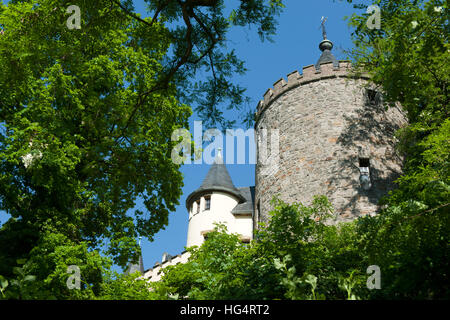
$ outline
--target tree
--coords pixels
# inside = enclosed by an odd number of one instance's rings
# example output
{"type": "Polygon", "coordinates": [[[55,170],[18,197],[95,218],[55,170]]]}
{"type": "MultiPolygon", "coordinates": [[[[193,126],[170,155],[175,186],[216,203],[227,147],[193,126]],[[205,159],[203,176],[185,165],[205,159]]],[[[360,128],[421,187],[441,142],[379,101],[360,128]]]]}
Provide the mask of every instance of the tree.
{"type": "Polygon", "coordinates": [[[232,4],[224,0],[145,0],[149,7],[149,13],[152,19],[141,19],[134,11],[133,1],[111,0],[125,12],[148,28],[147,32],[151,32],[151,26],[159,21],[172,23],[168,28],[172,45],[173,55],[168,55],[158,82],[152,90],[158,90],[165,87],[172,80],[180,89],[177,98],[181,101],[194,106],[197,113],[207,125],[221,124],[223,128],[229,128],[237,121],[223,117],[223,107],[239,111],[242,115],[241,120],[249,125],[253,123],[254,110],[246,108],[250,99],[244,95],[245,89],[233,81],[233,75],[242,74],[246,71],[244,63],[229,46],[227,36],[232,27],[256,26],[258,34],[262,40],[271,40],[271,36],[275,34],[277,23],[276,19],[284,6],[282,0],[239,0],[232,4]],[[199,77],[202,73],[210,74],[204,77],[199,77]]]}
{"type": "MultiPolygon", "coordinates": [[[[167,223],[169,211],[174,210],[181,193],[182,177],[178,166],[170,160],[171,134],[174,129],[187,126],[190,109],[175,99],[173,86],[162,92],[143,97],[139,93],[153,86],[156,80],[154,75],[163,68],[159,61],[168,49],[169,41],[163,25],[153,24],[153,33],[143,32],[142,26],[106,1],[83,1],[85,23],[81,30],[71,30],[66,27],[66,7],[60,7],[60,1],[22,2],[1,7],[2,34],[0,38],[0,64],[3,71],[0,77],[0,114],[4,128],[0,137],[0,208],[13,216],[0,230],[1,260],[13,262],[19,258],[28,258],[47,228],[77,243],[87,242],[90,248],[99,248],[104,240],[109,240],[109,253],[119,265],[125,266],[130,256],[137,254],[136,235],[141,234],[150,237],[167,223]],[[147,213],[137,210],[130,216],[127,211],[134,207],[137,196],[143,197],[147,213]],[[128,119],[136,103],[141,104],[130,123],[128,119]]],[[[2,263],[0,274],[10,276],[12,264],[2,263]]]]}
{"type": "MultiPolygon", "coordinates": [[[[449,93],[450,67],[448,63],[450,57],[448,17],[449,13],[448,2],[439,0],[419,1],[400,0],[375,2],[380,7],[381,29],[371,29],[366,25],[368,14],[351,16],[350,23],[355,29],[353,36],[356,48],[351,52],[357,66],[371,73],[372,80],[383,92],[385,101],[389,104],[400,103],[407,113],[409,125],[397,133],[400,140],[399,148],[405,155],[404,174],[398,181],[398,186],[384,202],[387,207],[379,216],[362,219],[359,231],[363,240],[362,247],[371,263],[379,265],[382,271],[382,290],[376,291],[376,297],[401,298],[448,298],[449,291],[448,274],[449,267],[448,247],[450,230],[449,211],[450,188],[449,171],[450,146],[449,93]]],[[[367,8],[360,2],[356,7],[367,8]]]]}
{"type": "Polygon", "coordinates": [[[151,284],[146,280],[141,278],[140,273],[130,274],[119,274],[116,272],[112,272],[108,271],[104,277],[100,292],[95,298],[99,300],[153,300],[159,297],[152,291],[151,284]]]}
{"type": "Polygon", "coordinates": [[[200,91],[207,92],[202,105],[210,109],[200,114],[206,119],[222,122],[218,103],[230,98],[238,105],[244,101],[242,88],[232,85],[229,79],[234,73],[243,71],[242,62],[231,52],[226,52],[226,33],[232,25],[257,25],[262,39],[275,31],[275,17],[282,5],[280,0],[242,2],[228,20],[224,15],[225,1],[148,1],[153,17],[143,19],[131,11],[131,3],[108,0],[95,1],[13,0],[7,5],[0,4],[0,197],[0,209],[12,216],[0,229],[0,274],[10,280],[17,276],[13,272],[18,260],[26,260],[25,269],[37,276],[36,283],[47,283],[49,297],[74,297],[65,288],[55,284],[56,279],[63,281],[65,269],[72,261],[70,254],[58,254],[69,250],[67,244],[80,249],[78,262],[85,277],[85,289],[96,293],[102,278],[91,274],[103,274],[106,262],[98,253],[107,246],[106,254],[122,267],[138,257],[139,250],[136,240],[138,234],[152,239],[153,235],[168,223],[168,214],[175,209],[181,195],[182,179],[178,164],[171,162],[171,151],[175,143],[171,141],[172,132],[179,128],[187,128],[192,109],[184,103],[189,101],[188,96],[201,98],[200,91]],[[67,27],[69,4],[80,7],[80,29],[67,27]],[[203,68],[209,68],[214,77],[195,83],[194,75],[203,68]],[[143,199],[144,209],[130,212],[138,197],[143,199]],[[172,29],[168,25],[183,22],[172,29]],[[55,254],[62,259],[52,259],[55,254]],[[59,276],[52,276],[56,269],[59,276]],[[90,261],[92,252],[95,262],[90,261]]]}

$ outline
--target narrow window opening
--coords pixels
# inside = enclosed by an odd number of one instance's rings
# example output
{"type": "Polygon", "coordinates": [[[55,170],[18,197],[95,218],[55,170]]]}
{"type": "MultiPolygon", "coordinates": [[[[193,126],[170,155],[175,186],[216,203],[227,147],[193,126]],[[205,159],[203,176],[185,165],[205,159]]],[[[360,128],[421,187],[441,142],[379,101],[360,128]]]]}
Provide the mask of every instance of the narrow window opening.
{"type": "Polygon", "coordinates": [[[360,183],[362,188],[367,191],[368,190],[372,187],[372,184],[370,174],[370,162],[369,158],[359,158],[359,162],[360,178],[359,177],[360,183]]]}
{"type": "Polygon", "coordinates": [[[366,101],[366,103],[373,105],[381,105],[383,100],[382,94],[379,92],[375,90],[371,89],[366,89],[365,97],[366,101]]]}
{"type": "Polygon", "coordinates": [[[210,210],[211,204],[211,196],[205,196],[205,210],[210,210]]]}
{"type": "Polygon", "coordinates": [[[360,169],[362,167],[370,167],[370,159],[368,158],[359,158],[359,165],[360,169]]]}
{"type": "Polygon", "coordinates": [[[196,213],[198,214],[200,211],[200,200],[197,200],[196,203],[196,213]]]}
{"type": "Polygon", "coordinates": [[[259,224],[260,220],[260,200],[258,200],[257,207],[257,221],[259,224]]]}

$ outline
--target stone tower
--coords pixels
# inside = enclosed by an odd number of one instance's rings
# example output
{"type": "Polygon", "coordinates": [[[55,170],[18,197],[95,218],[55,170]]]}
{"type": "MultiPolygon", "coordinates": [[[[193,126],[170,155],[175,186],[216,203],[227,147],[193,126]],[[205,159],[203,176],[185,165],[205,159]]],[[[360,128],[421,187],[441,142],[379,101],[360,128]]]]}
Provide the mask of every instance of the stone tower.
{"type": "MultiPolygon", "coordinates": [[[[379,208],[378,202],[393,186],[393,181],[401,174],[402,159],[395,151],[395,143],[394,132],[407,123],[405,115],[398,106],[386,110],[382,100],[382,94],[369,84],[367,75],[354,75],[349,61],[338,61],[332,54],[333,43],[324,36],[324,40],[319,45],[322,55],[316,64],[304,67],[301,75],[297,70],[287,75],[287,81],[280,79],[264,95],[264,100],[260,101],[257,107],[255,129],[258,152],[256,168],[255,203],[254,223],[267,220],[271,199],[276,195],[282,200],[289,203],[298,202],[309,205],[314,195],[326,195],[334,206],[337,220],[351,220],[361,215],[374,214],[379,208]],[[279,140],[277,161],[266,164],[261,160],[261,149],[275,133],[279,140]],[[263,132],[267,132],[267,138],[263,137],[263,132]]],[[[268,150],[273,154],[276,150],[268,150]]]]}

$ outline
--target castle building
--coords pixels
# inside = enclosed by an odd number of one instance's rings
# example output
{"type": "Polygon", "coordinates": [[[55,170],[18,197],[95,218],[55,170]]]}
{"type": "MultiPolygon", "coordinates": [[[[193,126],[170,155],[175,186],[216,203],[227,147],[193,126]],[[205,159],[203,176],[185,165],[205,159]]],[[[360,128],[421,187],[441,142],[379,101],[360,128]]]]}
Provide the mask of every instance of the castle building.
{"type": "MultiPolygon", "coordinates": [[[[242,242],[250,242],[253,237],[254,195],[254,187],[248,187],[236,188],[223,161],[220,149],[215,160],[208,172],[200,187],[189,195],[186,200],[186,207],[189,214],[188,223],[188,230],[186,247],[199,246],[204,242],[209,232],[213,231],[216,223],[221,223],[226,226],[228,232],[238,234],[242,242]]],[[[186,262],[190,256],[189,252],[185,252],[173,257],[167,254],[163,255],[162,261],[144,273],[144,278],[154,281],[159,281],[162,275],[161,269],[167,266],[186,262]]],[[[136,266],[133,270],[137,270],[136,266]]]]}
{"type": "MultiPolygon", "coordinates": [[[[368,74],[356,74],[348,61],[338,61],[332,53],[333,43],[327,39],[324,31],[324,38],[318,48],[323,52],[316,64],[304,67],[301,74],[295,71],[287,75],[287,81],[283,78],[274,83],[274,87],[267,90],[257,107],[255,129],[257,152],[255,187],[236,188],[219,153],[200,187],[189,195],[186,201],[188,221],[187,247],[201,244],[218,221],[224,223],[230,232],[239,234],[243,243],[252,240],[254,229],[259,223],[269,221],[270,201],[276,196],[287,203],[300,202],[308,206],[315,195],[326,195],[335,209],[335,221],[351,220],[360,216],[376,214],[379,209],[379,200],[393,188],[395,179],[401,174],[402,158],[396,153],[394,132],[406,124],[406,117],[399,106],[385,108],[382,96],[369,82],[368,74]],[[266,152],[277,154],[276,161],[261,161],[261,150],[267,148],[267,133],[276,134],[279,142],[278,150],[270,150],[266,152]]],[[[190,256],[187,251],[174,257],[165,254],[162,261],[144,273],[144,278],[154,281],[158,281],[165,266],[186,262],[190,256]]]]}

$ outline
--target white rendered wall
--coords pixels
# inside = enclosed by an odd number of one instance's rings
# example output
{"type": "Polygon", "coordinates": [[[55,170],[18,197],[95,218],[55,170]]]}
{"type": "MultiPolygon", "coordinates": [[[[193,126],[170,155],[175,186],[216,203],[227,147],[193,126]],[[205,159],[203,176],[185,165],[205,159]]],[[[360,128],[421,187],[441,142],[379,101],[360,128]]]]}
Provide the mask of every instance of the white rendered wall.
{"type": "Polygon", "coordinates": [[[156,266],[152,269],[146,271],[143,277],[149,281],[151,282],[155,282],[160,281],[162,277],[164,274],[164,268],[171,265],[175,265],[179,263],[185,263],[187,262],[189,257],[190,257],[190,253],[189,252],[185,252],[181,254],[180,254],[165,262],[156,266]]]}
{"type": "Polygon", "coordinates": [[[237,233],[245,237],[250,237],[251,240],[253,229],[251,216],[245,218],[241,217],[236,218],[231,212],[238,203],[237,199],[227,193],[221,192],[213,192],[211,195],[211,205],[210,210],[204,210],[205,204],[204,196],[201,197],[200,204],[200,211],[197,215],[195,200],[189,211],[189,221],[187,241],[187,247],[195,246],[200,246],[204,240],[204,234],[213,230],[215,226],[214,223],[224,223],[227,227],[229,233],[237,233]]]}
{"type": "Polygon", "coordinates": [[[235,216],[235,219],[233,227],[232,233],[237,233],[243,237],[244,238],[248,239],[252,239],[253,237],[253,223],[252,216],[253,215],[249,214],[244,216],[238,215],[235,216]]]}
{"type": "MultiPolygon", "coordinates": [[[[189,209],[189,221],[187,243],[186,247],[199,246],[204,242],[204,234],[214,229],[214,223],[222,222],[227,226],[228,232],[239,234],[243,240],[252,239],[253,233],[253,223],[251,214],[245,215],[233,215],[231,212],[238,203],[237,199],[227,193],[221,192],[212,192],[214,193],[204,195],[199,199],[195,199],[189,209]],[[204,210],[205,206],[205,196],[211,196],[211,203],[210,210],[204,210]],[[198,214],[196,200],[200,200],[200,210],[198,214]]],[[[151,282],[160,281],[164,273],[164,268],[170,265],[175,265],[178,263],[186,263],[190,256],[190,252],[184,252],[161,264],[157,264],[153,269],[146,271],[143,277],[151,282]]]]}

